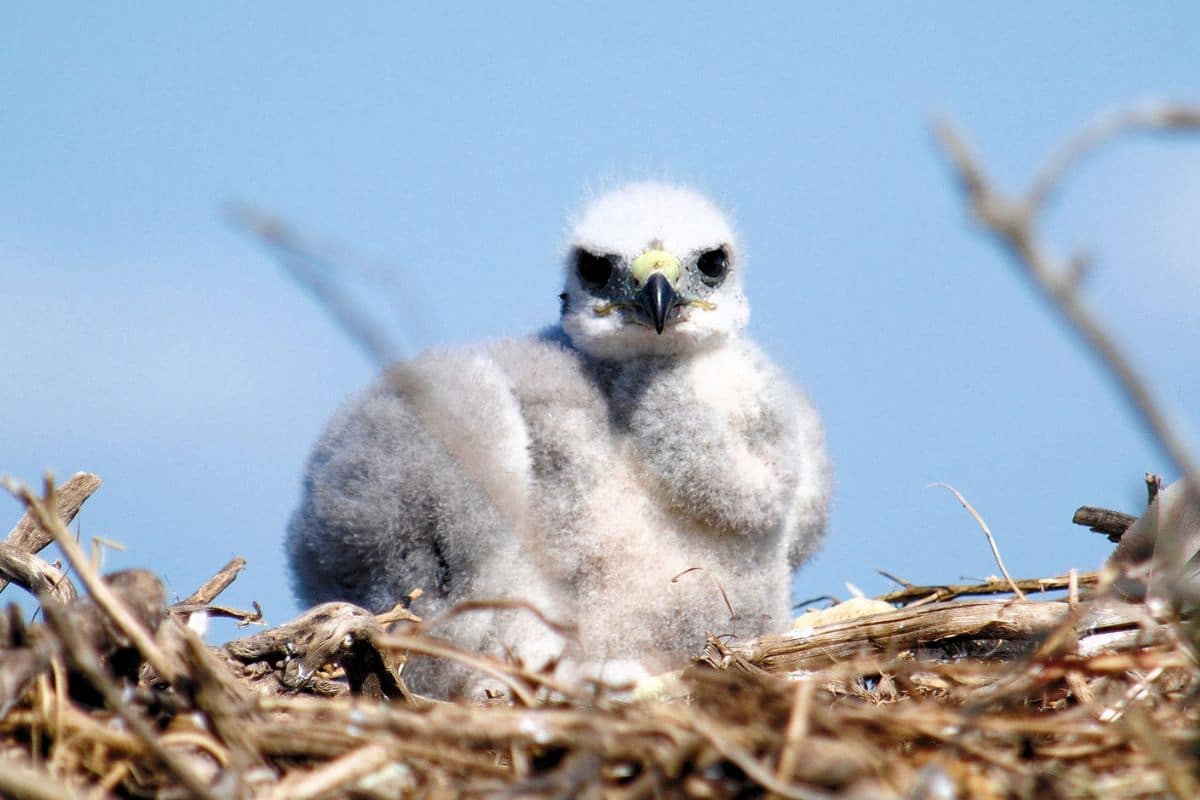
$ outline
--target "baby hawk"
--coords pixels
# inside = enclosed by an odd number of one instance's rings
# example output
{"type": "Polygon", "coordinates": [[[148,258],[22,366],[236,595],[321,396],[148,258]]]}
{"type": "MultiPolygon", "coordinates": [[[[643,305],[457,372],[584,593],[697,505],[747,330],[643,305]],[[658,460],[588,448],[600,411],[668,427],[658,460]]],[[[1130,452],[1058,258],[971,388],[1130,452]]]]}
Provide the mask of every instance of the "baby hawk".
{"type": "MultiPolygon", "coordinates": [[[[470,649],[516,657],[533,670],[553,663],[560,679],[624,682],[680,666],[701,649],[707,633],[749,635],[788,627],[790,576],[822,540],[831,484],[819,417],[800,391],[742,334],[749,316],[739,247],[728,220],[695,191],[660,183],[634,183],[596,198],[577,219],[567,247],[560,322],[533,337],[430,352],[392,367],[337,413],[314,448],[286,544],[297,594],[306,603],[344,599],[381,612],[418,587],[424,592],[413,608],[428,619],[463,600],[517,598],[578,629],[565,639],[522,608],[450,615],[434,632],[470,649]]],[[[479,695],[492,683],[446,662],[413,657],[404,672],[413,690],[438,696],[479,695]]]]}

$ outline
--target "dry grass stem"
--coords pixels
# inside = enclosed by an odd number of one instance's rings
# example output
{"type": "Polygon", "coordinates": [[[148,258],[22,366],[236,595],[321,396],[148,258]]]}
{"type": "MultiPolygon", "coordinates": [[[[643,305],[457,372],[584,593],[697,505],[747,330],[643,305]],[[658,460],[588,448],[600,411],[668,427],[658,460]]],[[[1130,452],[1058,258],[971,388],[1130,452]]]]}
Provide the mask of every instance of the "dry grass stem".
{"type": "Polygon", "coordinates": [[[957,498],[960,503],[970,514],[984,532],[997,564],[1013,593],[1023,600],[1025,596],[1021,589],[1009,574],[1004,564],[994,537],[986,523],[978,513],[957,489],[947,483],[936,483],[929,485],[947,489],[957,498]]]}

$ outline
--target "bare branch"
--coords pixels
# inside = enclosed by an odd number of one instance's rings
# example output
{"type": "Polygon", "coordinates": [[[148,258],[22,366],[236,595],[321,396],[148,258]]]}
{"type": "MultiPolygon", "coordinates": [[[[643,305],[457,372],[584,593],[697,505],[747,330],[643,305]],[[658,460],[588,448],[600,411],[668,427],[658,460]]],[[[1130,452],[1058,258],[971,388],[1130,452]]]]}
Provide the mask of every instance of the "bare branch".
{"type": "Polygon", "coordinates": [[[1144,132],[1166,132],[1200,130],[1200,108],[1162,103],[1152,103],[1141,106],[1117,110],[1100,116],[1062,145],[1041,169],[1027,195],[1027,202],[1034,211],[1040,210],[1052,196],[1070,170],[1103,146],[1126,135],[1144,132]]]}
{"type": "Polygon", "coordinates": [[[1154,761],[1161,766],[1174,795],[1179,798],[1200,796],[1200,783],[1193,774],[1195,765],[1180,757],[1159,734],[1150,718],[1141,708],[1132,705],[1126,710],[1125,725],[1146,750],[1154,761]]]}
{"type": "Polygon", "coordinates": [[[69,563],[95,601],[121,630],[135,645],[142,656],[168,682],[173,681],[174,673],[166,657],[148,632],[132,615],[125,605],[102,580],[70,533],[61,519],[50,511],[51,504],[57,508],[56,493],[52,478],[48,475],[45,480],[45,498],[38,498],[25,486],[9,480],[3,482],[7,489],[25,504],[39,526],[53,537],[69,563]]]}
{"type": "MultiPolygon", "coordinates": [[[[71,476],[59,489],[58,494],[57,514],[68,526],[74,519],[82,505],[101,485],[101,479],[93,473],[79,472],[71,476]]],[[[5,543],[35,554],[50,544],[54,540],[38,526],[31,513],[27,511],[5,539],[5,543]]],[[[0,576],[0,592],[7,586],[9,581],[0,576]]]]}
{"type": "Polygon", "coordinates": [[[1160,475],[1148,472],[1144,476],[1148,496],[1147,505],[1153,503],[1162,488],[1163,479],[1160,475]]]}
{"type": "Polygon", "coordinates": [[[232,559],[215,575],[179,604],[184,605],[198,604],[203,605],[209,604],[231,584],[246,565],[246,560],[240,556],[232,559]]]}
{"type": "Polygon", "coordinates": [[[1105,535],[1113,542],[1118,542],[1137,517],[1110,509],[1088,506],[1081,506],[1075,512],[1072,519],[1073,524],[1087,526],[1091,531],[1105,535]]]}
{"type": "Polygon", "coordinates": [[[967,510],[984,532],[997,564],[1013,593],[1023,600],[1025,596],[1021,589],[1009,574],[1004,564],[994,537],[986,523],[978,513],[958,490],[949,484],[939,482],[929,485],[947,489],[953,493],[963,507],[967,510]]]}
{"type": "Polygon", "coordinates": [[[81,796],[71,788],[69,784],[57,779],[41,770],[6,759],[0,765],[0,796],[25,798],[27,800],[76,800],[81,796]]]}
{"type": "Polygon", "coordinates": [[[401,352],[388,335],[363,314],[349,296],[332,277],[333,270],[327,260],[323,258],[283,221],[248,206],[234,205],[227,210],[227,216],[234,225],[251,234],[273,253],[292,278],[310,293],[330,315],[335,322],[377,367],[385,367],[395,362],[401,352]]]}
{"type": "MultiPolygon", "coordinates": [[[[953,658],[968,655],[974,658],[1007,660],[1017,665],[1019,657],[1031,655],[1042,638],[1071,620],[1069,604],[1061,601],[971,600],[939,602],[908,607],[833,623],[813,629],[802,629],[724,644],[710,637],[702,659],[711,666],[723,666],[723,659],[730,654],[741,657],[752,666],[774,673],[817,669],[861,655],[884,656],[910,650],[921,651],[921,659],[953,658]]],[[[1089,605],[1072,629],[1079,636],[1081,654],[1111,650],[1115,641],[1146,644],[1150,640],[1140,626],[1145,615],[1137,606],[1117,603],[1089,605]]],[[[1153,635],[1161,641],[1166,635],[1160,630],[1153,635]]]]}
{"type": "Polygon", "coordinates": [[[962,137],[947,123],[936,124],[935,132],[977,219],[1011,255],[1015,265],[1031,278],[1037,288],[1075,332],[1093,356],[1110,372],[1127,404],[1135,411],[1143,426],[1166,457],[1186,479],[1186,490],[1192,503],[1200,509],[1200,476],[1197,466],[1141,375],[1096,319],[1081,302],[1076,291],[1079,271],[1053,257],[1035,235],[1036,215],[1074,164],[1104,143],[1132,131],[1200,131],[1200,107],[1164,103],[1117,112],[1103,117],[1065,144],[1040,172],[1032,188],[1019,198],[1006,197],[993,187],[962,137]]]}
{"type": "Polygon", "coordinates": [[[294,775],[276,785],[267,800],[306,800],[334,794],[347,794],[352,784],[373,772],[379,770],[395,759],[395,755],[384,743],[369,743],[361,746],[311,772],[294,775]]]}
{"type": "MultiPolygon", "coordinates": [[[[461,649],[452,644],[426,637],[397,634],[391,634],[380,642],[381,646],[403,651],[436,657],[461,664],[469,668],[492,677],[505,684],[522,703],[528,707],[536,705],[535,696],[530,691],[525,681],[532,675],[517,667],[508,665],[486,656],[461,649]]],[[[543,679],[542,683],[550,684],[554,683],[549,679],[543,679]]],[[[566,688],[555,685],[551,688],[566,688]]],[[[563,692],[569,697],[570,692],[563,692]]]]}
{"type": "Polygon", "coordinates": [[[211,617],[224,618],[236,620],[239,628],[246,627],[252,624],[264,624],[262,608],[257,601],[252,601],[252,610],[240,609],[227,606],[198,603],[181,603],[170,606],[169,611],[178,617],[188,618],[191,614],[202,612],[211,617]]]}
{"type": "Polygon", "coordinates": [[[0,579],[14,583],[34,595],[45,592],[50,594],[64,606],[69,604],[76,596],[76,589],[64,573],[33,554],[6,542],[0,542],[0,579]]]}

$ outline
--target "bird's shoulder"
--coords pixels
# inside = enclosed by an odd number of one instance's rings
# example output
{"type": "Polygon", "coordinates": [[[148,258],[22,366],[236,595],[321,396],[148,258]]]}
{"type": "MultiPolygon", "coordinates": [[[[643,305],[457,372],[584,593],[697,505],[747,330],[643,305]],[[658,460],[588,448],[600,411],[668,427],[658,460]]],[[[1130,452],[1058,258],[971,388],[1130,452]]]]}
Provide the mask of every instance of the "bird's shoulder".
{"type": "Polygon", "coordinates": [[[330,423],[327,433],[360,428],[363,435],[376,435],[380,427],[406,426],[415,420],[440,438],[459,438],[464,432],[524,425],[522,418],[547,406],[588,408],[603,402],[588,360],[563,338],[556,338],[551,331],[537,335],[432,349],[386,368],[375,381],[346,401],[330,423]]]}

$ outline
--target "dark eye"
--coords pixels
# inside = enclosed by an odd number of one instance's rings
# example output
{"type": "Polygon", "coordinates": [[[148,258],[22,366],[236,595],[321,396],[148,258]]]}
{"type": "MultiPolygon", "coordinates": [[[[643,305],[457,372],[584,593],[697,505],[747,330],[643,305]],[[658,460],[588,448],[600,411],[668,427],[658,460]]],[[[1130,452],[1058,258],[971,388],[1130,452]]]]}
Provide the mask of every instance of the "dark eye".
{"type": "Polygon", "coordinates": [[[581,249],[576,251],[574,255],[576,271],[580,279],[588,288],[595,289],[603,287],[610,280],[613,270],[613,260],[611,256],[599,256],[581,249]]]}
{"type": "Polygon", "coordinates": [[[725,274],[728,268],[728,254],[724,248],[719,248],[702,253],[698,258],[696,264],[701,273],[709,279],[719,279],[725,274]]]}

